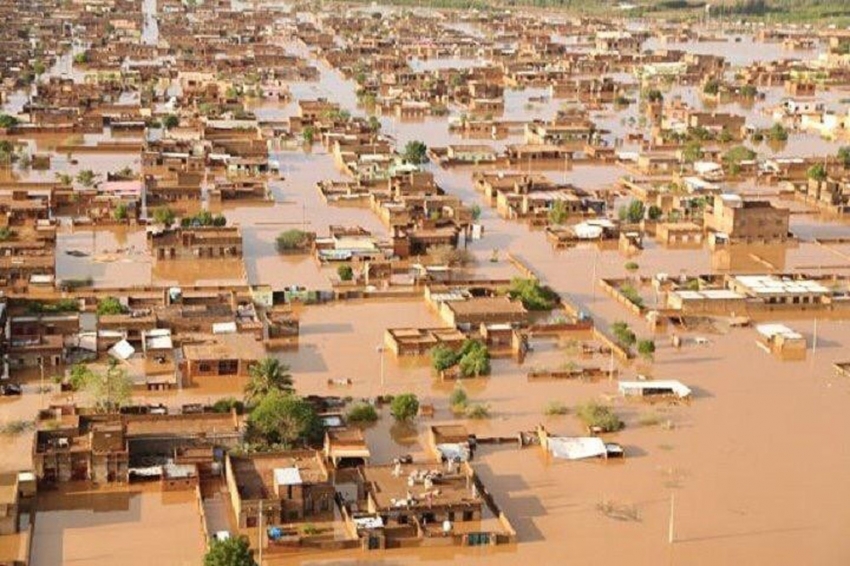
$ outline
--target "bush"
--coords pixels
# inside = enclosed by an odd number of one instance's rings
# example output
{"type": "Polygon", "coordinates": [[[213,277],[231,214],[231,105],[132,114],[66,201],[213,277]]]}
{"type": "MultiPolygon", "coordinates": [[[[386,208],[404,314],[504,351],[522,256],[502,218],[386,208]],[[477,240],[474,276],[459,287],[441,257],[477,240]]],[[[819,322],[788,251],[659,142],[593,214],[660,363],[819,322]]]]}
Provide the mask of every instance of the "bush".
{"type": "Polygon", "coordinates": [[[553,400],[548,402],[544,408],[544,414],[548,416],[554,416],[565,415],[568,413],[568,409],[566,405],[558,400],[553,400]]]}
{"type": "Polygon", "coordinates": [[[656,348],[654,341],[648,339],[644,340],[640,340],[637,344],[637,349],[640,355],[647,359],[652,359],[654,355],[656,348]]]}
{"type": "Polygon", "coordinates": [[[454,266],[465,266],[475,261],[473,256],[468,250],[458,249],[453,246],[447,244],[434,246],[428,249],[428,254],[434,263],[439,265],[454,266]]]}
{"type": "Polygon", "coordinates": [[[622,295],[633,304],[639,308],[643,308],[644,302],[638,291],[632,286],[627,284],[622,286],[619,290],[622,295]]]}
{"type": "Polygon", "coordinates": [[[490,413],[489,406],[484,404],[475,404],[467,408],[465,412],[465,416],[470,419],[486,419],[490,417],[490,413]]]}
{"type": "Polygon", "coordinates": [[[460,372],[463,377],[477,377],[490,374],[491,368],[489,351],[483,343],[476,340],[467,340],[461,350],[458,365],[460,372]]]}
{"type": "Polygon", "coordinates": [[[243,414],[245,409],[244,403],[242,401],[232,397],[218,399],[211,407],[213,412],[218,413],[228,413],[235,409],[237,414],[243,414]]]}
{"type": "Polygon", "coordinates": [[[98,301],[97,310],[97,316],[122,314],[126,312],[126,308],[120,302],[117,298],[110,296],[98,301]]]}
{"type": "Polygon", "coordinates": [[[539,281],[532,279],[514,278],[508,290],[508,295],[513,299],[520,299],[525,309],[538,311],[551,310],[556,307],[559,301],[559,295],[547,286],[540,285],[539,281]]]}
{"type": "Polygon", "coordinates": [[[469,402],[468,396],[465,390],[461,387],[456,387],[449,396],[449,404],[453,411],[457,413],[465,411],[469,402]]]}
{"type": "Polygon", "coordinates": [[[280,234],[276,240],[276,245],[279,252],[293,250],[303,248],[308,241],[308,235],[306,232],[296,229],[290,229],[280,234]]]}
{"type": "Polygon", "coordinates": [[[636,337],[634,333],[630,328],[626,322],[618,321],[611,326],[612,333],[619,344],[625,348],[629,348],[636,343],[636,337]]]}
{"type": "Polygon", "coordinates": [[[390,405],[391,413],[396,420],[403,421],[408,421],[412,419],[418,414],[419,406],[419,401],[416,395],[411,393],[406,393],[394,397],[390,405]]]}
{"type": "Polygon", "coordinates": [[[592,401],[581,405],[576,408],[576,414],[583,424],[590,429],[598,429],[604,432],[613,432],[621,429],[623,424],[619,417],[608,407],[592,401]]]}
{"type": "Polygon", "coordinates": [[[624,264],[624,268],[628,271],[632,272],[638,270],[640,265],[633,261],[630,261],[624,264]]]}
{"type": "Polygon", "coordinates": [[[827,172],[826,168],[823,163],[817,163],[809,168],[807,171],[807,178],[820,182],[827,179],[827,172]]]}
{"type": "Polygon", "coordinates": [[[153,217],[156,223],[160,224],[166,227],[170,227],[174,223],[176,216],[173,210],[166,206],[161,207],[157,208],[153,211],[153,217]]]}
{"type": "Polygon", "coordinates": [[[638,223],[644,218],[645,212],[645,205],[641,200],[634,199],[627,206],[621,207],[618,212],[618,216],[621,221],[626,221],[632,224],[638,223]]]}
{"type": "Polygon", "coordinates": [[[367,403],[358,403],[351,407],[347,413],[346,417],[349,423],[364,424],[373,423],[378,420],[379,416],[374,406],[367,403]]]}
{"type": "Polygon", "coordinates": [[[427,152],[427,147],[423,142],[416,140],[407,143],[402,154],[403,160],[411,164],[417,165],[425,163],[428,161],[426,154],[427,152]]]}
{"type": "Polygon", "coordinates": [[[444,345],[438,345],[431,350],[431,360],[433,369],[438,372],[444,371],[458,363],[460,356],[459,354],[450,348],[444,345]]]}
{"type": "Polygon", "coordinates": [[[341,281],[350,281],[354,278],[354,273],[352,267],[346,264],[347,265],[340,265],[337,269],[337,273],[341,281]]]}

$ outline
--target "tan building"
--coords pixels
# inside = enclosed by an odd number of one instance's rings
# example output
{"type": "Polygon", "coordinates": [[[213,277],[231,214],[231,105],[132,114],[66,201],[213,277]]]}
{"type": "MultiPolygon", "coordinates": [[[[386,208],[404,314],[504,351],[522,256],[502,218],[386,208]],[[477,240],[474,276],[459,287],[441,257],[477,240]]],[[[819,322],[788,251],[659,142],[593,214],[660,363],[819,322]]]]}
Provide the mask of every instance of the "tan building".
{"type": "Polygon", "coordinates": [[[783,241],[789,238],[789,226],[790,210],[781,208],[777,208],[767,201],[746,200],[737,195],[725,194],[715,196],[713,210],[704,217],[705,226],[707,230],[726,234],[730,240],[743,242],[776,241],[783,241]]]}
{"type": "Polygon", "coordinates": [[[300,521],[312,516],[328,514],[332,517],[335,491],[321,453],[313,450],[292,450],[281,452],[236,456],[228,454],[225,463],[225,473],[234,513],[240,528],[252,528],[258,525],[261,505],[264,524],[278,525],[300,521]]]}

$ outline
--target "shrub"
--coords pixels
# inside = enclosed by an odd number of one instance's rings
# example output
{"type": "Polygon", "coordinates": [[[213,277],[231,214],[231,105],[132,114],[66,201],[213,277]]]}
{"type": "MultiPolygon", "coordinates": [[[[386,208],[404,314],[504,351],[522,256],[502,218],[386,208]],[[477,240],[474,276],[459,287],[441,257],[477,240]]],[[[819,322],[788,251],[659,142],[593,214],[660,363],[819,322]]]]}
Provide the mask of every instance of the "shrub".
{"type": "Polygon", "coordinates": [[[644,340],[640,340],[637,344],[637,349],[640,355],[647,359],[652,359],[654,355],[656,348],[654,341],[648,339],[644,340]]]}
{"type": "Polygon", "coordinates": [[[346,417],[349,422],[359,424],[364,424],[373,423],[378,420],[379,416],[374,406],[367,403],[357,403],[348,410],[346,417]]]}
{"type": "Polygon", "coordinates": [[[490,374],[491,369],[489,352],[484,344],[476,340],[467,340],[461,350],[458,365],[460,372],[463,377],[477,377],[490,374]]]}
{"type": "Polygon", "coordinates": [[[576,414],[585,426],[591,429],[598,429],[604,432],[613,432],[622,428],[623,424],[619,417],[608,407],[592,401],[581,405],[576,408],[576,414]]]}
{"type": "Polygon", "coordinates": [[[346,264],[347,265],[340,265],[337,269],[337,273],[341,281],[350,281],[354,278],[354,273],[352,267],[346,264]]]}
{"type": "Polygon", "coordinates": [[[218,400],[211,407],[214,413],[228,413],[235,409],[237,414],[243,414],[245,409],[244,402],[233,397],[226,397],[218,400]]]}
{"type": "Polygon", "coordinates": [[[108,315],[114,315],[126,313],[126,309],[116,297],[108,296],[98,302],[97,309],[97,313],[99,316],[108,315]]]}
{"type": "Polygon", "coordinates": [[[644,305],[644,302],[638,291],[632,286],[627,284],[622,286],[619,290],[622,295],[630,302],[641,309],[644,305]]]}
{"type": "Polygon", "coordinates": [[[558,400],[553,400],[548,402],[544,408],[544,414],[548,416],[554,416],[565,415],[568,413],[568,409],[566,405],[558,400]]]}
{"type": "Polygon", "coordinates": [[[450,406],[454,412],[462,412],[466,410],[469,400],[467,393],[462,387],[456,387],[449,396],[449,402],[450,406]]]}
{"type": "Polygon", "coordinates": [[[490,417],[490,413],[489,406],[484,404],[475,404],[467,408],[465,412],[465,416],[470,419],[486,419],[490,417]]]}
{"type": "Polygon", "coordinates": [[[431,363],[434,370],[438,372],[443,371],[457,364],[460,358],[459,354],[450,348],[444,345],[438,345],[431,350],[431,363]]]}
{"type": "Polygon", "coordinates": [[[559,301],[559,297],[557,293],[547,286],[542,286],[537,280],[533,279],[514,278],[508,290],[508,295],[513,299],[520,299],[526,309],[539,311],[550,310],[556,307],[559,301]]]}
{"type": "Polygon", "coordinates": [[[308,242],[308,235],[306,232],[296,229],[290,229],[280,234],[276,240],[276,244],[278,251],[289,251],[301,248],[308,242]]]}
{"type": "Polygon", "coordinates": [[[612,333],[619,344],[624,347],[629,348],[636,343],[636,336],[627,323],[620,321],[613,323],[611,328],[612,333]]]}

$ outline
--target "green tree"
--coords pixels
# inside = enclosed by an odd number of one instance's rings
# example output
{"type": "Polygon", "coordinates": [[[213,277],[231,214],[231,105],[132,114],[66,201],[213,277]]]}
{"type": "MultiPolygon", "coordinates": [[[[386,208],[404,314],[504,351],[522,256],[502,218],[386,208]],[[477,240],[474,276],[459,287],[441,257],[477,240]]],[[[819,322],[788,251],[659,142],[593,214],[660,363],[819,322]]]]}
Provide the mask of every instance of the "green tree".
{"type": "Polygon", "coordinates": [[[808,178],[816,181],[821,182],[827,179],[828,174],[826,168],[823,163],[817,163],[809,168],[807,171],[807,176],[808,178]]]}
{"type": "Polygon", "coordinates": [[[656,348],[654,340],[645,339],[638,341],[637,346],[638,353],[643,357],[649,360],[653,359],[656,348]]]}
{"type": "Polygon", "coordinates": [[[371,131],[376,133],[379,132],[382,126],[380,120],[375,116],[370,116],[368,122],[369,128],[371,131]]]}
{"type": "Polygon", "coordinates": [[[279,234],[276,240],[276,247],[279,252],[289,251],[299,249],[305,246],[308,241],[308,235],[306,232],[296,229],[291,229],[279,234]]]}
{"type": "Polygon", "coordinates": [[[664,98],[660,90],[656,89],[650,89],[646,95],[646,99],[651,103],[662,102],[664,98]]]}
{"type": "Polygon", "coordinates": [[[621,346],[629,348],[635,344],[636,340],[636,336],[627,323],[620,321],[613,323],[611,328],[613,336],[621,346]]]}
{"type": "Polygon", "coordinates": [[[177,127],[179,124],[179,117],[173,114],[170,114],[165,117],[162,122],[163,126],[167,129],[171,129],[177,127]]]}
{"type": "Polygon", "coordinates": [[[443,371],[457,364],[460,355],[452,349],[445,345],[441,344],[434,347],[431,351],[431,363],[434,370],[438,372],[443,371]]]}
{"type": "Polygon", "coordinates": [[[655,221],[659,220],[663,213],[662,209],[656,205],[651,205],[648,210],[647,214],[649,219],[655,221]]]}
{"type": "Polygon", "coordinates": [[[97,311],[98,316],[122,314],[122,313],[126,312],[124,305],[122,305],[118,299],[112,296],[108,296],[98,302],[97,311]]]}
{"type": "Polygon", "coordinates": [[[91,169],[87,169],[79,172],[77,175],[76,179],[78,183],[87,188],[91,188],[94,184],[97,175],[91,169]]]}
{"type": "Polygon", "coordinates": [[[718,94],[721,86],[720,82],[716,79],[711,79],[706,82],[703,88],[703,92],[704,94],[713,96],[718,94]]]}
{"type": "Polygon", "coordinates": [[[289,366],[280,362],[277,358],[266,357],[250,367],[248,382],[245,387],[245,397],[247,403],[255,403],[273,391],[290,393],[294,391],[292,377],[289,366]]]}
{"type": "Polygon", "coordinates": [[[176,217],[174,212],[171,208],[166,206],[156,208],[153,212],[153,217],[156,223],[164,226],[167,228],[171,226],[174,222],[176,217]]]}
{"type": "Polygon", "coordinates": [[[469,398],[464,388],[458,385],[453,390],[449,397],[449,404],[452,410],[457,413],[465,411],[469,403],[469,398]]]}
{"type": "Polygon", "coordinates": [[[756,157],[756,153],[745,146],[736,146],[731,148],[723,154],[722,159],[726,164],[739,164],[743,161],[750,161],[756,157]]]}
{"type": "Polygon", "coordinates": [[[87,63],[89,59],[88,54],[87,52],[81,52],[74,55],[73,60],[75,64],[83,64],[87,63]]]}
{"type": "Polygon", "coordinates": [[[130,402],[133,384],[125,369],[119,367],[116,361],[112,358],[106,371],[102,373],[92,373],[84,384],[84,388],[91,396],[98,408],[106,412],[113,412],[130,402]]]}
{"type": "Polygon", "coordinates": [[[843,167],[850,168],[850,146],[846,146],[839,148],[838,153],[837,151],[837,156],[843,167]]]}
{"type": "Polygon", "coordinates": [[[14,236],[14,231],[7,226],[2,226],[4,227],[0,227],[0,242],[5,242],[11,240],[14,236]]]}
{"type": "Polygon", "coordinates": [[[469,340],[464,345],[461,351],[461,357],[458,363],[459,370],[463,377],[477,377],[489,374],[491,370],[490,359],[490,354],[486,347],[482,342],[475,340],[469,340]]]}
{"type": "Polygon", "coordinates": [[[789,135],[787,131],[781,123],[777,122],[767,131],[767,137],[770,141],[779,142],[785,141],[788,139],[789,135]]]}
{"type": "Polygon", "coordinates": [[[419,401],[416,395],[411,393],[405,393],[394,397],[390,405],[391,413],[396,420],[401,421],[408,421],[412,419],[418,414],[419,408],[419,401]]]}
{"type": "Polygon", "coordinates": [[[260,399],[258,403],[251,412],[249,418],[249,435],[267,446],[282,445],[287,449],[297,446],[303,446],[315,443],[321,439],[323,431],[322,422],[312,405],[298,396],[275,389],[270,391],[260,399]]]}
{"type": "Polygon", "coordinates": [[[341,281],[351,281],[354,276],[353,268],[349,265],[345,264],[341,265],[337,268],[337,273],[341,281]]]}
{"type": "Polygon", "coordinates": [[[310,144],[314,143],[315,135],[315,127],[308,125],[303,128],[302,133],[302,138],[305,143],[310,144]]]}
{"type": "Polygon", "coordinates": [[[4,129],[8,129],[13,128],[19,124],[19,120],[15,117],[8,114],[2,113],[0,116],[0,128],[4,129]]]}
{"type": "Polygon", "coordinates": [[[252,555],[247,538],[243,536],[238,537],[231,537],[225,540],[213,540],[204,558],[204,566],[258,566],[252,555]]]}
{"type": "Polygon", "coordinates": [[[95,378],[95,375],[89,367],[81,363],[77,363],[72,366],[69,375],[68,382],[72,389],[76,391],[84,389],[89,381],[95,378]]]}
{"type": "Polygon", "coordinates": [[[416,140],[407,143],[402,154],[403,160],[410,164],[419,165],[427,162],[427,147],[423,142],[416,140]]]}
{"type": "Polygon", "coordinates": [[[537,280],[533,279],[513,278],[507,294],[513,299],[519,299],[527,310],[541,311],[550,310],[556,307],[560,299],[557,293],[547,286],[542,286],[537,280]]]}
{"type": "Polygon", "coordinates": [[[556,199],[548,213],[548,220],[550,224],[559,225],[563,224],[567,219],[569,215],[568,209],[565,201],[556,199]]]}
{"type": "Polygon", "coordinates": [[[113,213],[115,220],[120,221],[126,220],[128,217],[128,209],[127,204],[122,202],[123,203],[119,203],[113,213]]]}
{"type": "Polygon", "coordinates": [[[621,221],[626,221],[633,224],[639,223],[640,221],[644,219],[645,211],[645,206],[643,202],[634,198],[628,205],[620,208],[618,212],[618,215],[621,221]]]}
{"type": "Polygon", "coordinates": [[[56,178],[62,186],[66,187],[70,187],[73,183],[73,177],[66,173],[60,173],[58,172],[54,174],[56,178]]]}
{"type": "Polygon", "coordinates": [[[682,159],[687,163],[693,163],[703,158],[703,152],[702,145],[698,140],[694,140],[687,143],[682,150],[682,159]]]}

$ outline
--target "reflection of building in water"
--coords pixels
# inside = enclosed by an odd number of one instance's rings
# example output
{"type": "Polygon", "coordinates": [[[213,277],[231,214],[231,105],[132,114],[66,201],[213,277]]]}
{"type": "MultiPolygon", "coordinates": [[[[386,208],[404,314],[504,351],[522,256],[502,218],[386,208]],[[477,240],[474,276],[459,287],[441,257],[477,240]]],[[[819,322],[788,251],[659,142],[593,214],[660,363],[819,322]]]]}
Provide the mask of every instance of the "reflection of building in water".
{"type": "Polygon", "coordinates": [[[195,228],[182,228],[148,233],[148,239],[154,261],[178,259],[205,258],[227,258],[242,257],[242,236],[239,227],[197,227],[195,228]]]}
{"type": "Polygon", "coordinates": [[[751,272],[772,269],[780,271],[785,269],[788,244],[765,245],[747,244],[745,245],[732,245],[714,248],[711,253],[711,266],[713,270],[724,271],[747,271],[751,272]]]}

